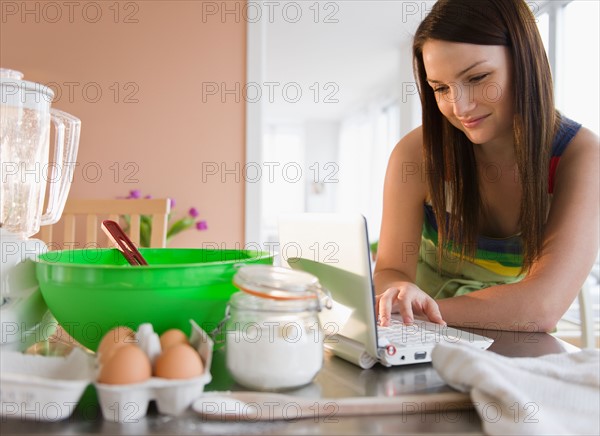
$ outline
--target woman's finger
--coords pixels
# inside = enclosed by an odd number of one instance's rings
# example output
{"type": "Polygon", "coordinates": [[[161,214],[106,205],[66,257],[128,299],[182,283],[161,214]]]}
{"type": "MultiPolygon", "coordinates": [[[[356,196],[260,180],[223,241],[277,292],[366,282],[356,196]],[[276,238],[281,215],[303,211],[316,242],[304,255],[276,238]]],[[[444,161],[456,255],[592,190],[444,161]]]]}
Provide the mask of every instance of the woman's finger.
{"type": "Polygon", "coordinates": [[[443,319],[437,303],[431,298],[427,298],[424,302],[423,307],[423,311],[429,320],[437,324],[446,325],[446,323],[443,319]]]}
{"type": "Polygon", "coordinates": [[[379,325],[384,326],[388,325],[391,318],[392,307],[393,301],[396,297],[397,293],[397,289],[391,287],[382,294],[378,296],[377,305],[378,303],[377,311],[379,319],[379,325]]]}
{"type": "Polygon", "coordinates": [[[412,310],[413,299],[407,298],[407,294],[398,294],[399,306],[399,310],[402,320],[404,324],[412,324],[414,321],[413,308],[412,310]]]}

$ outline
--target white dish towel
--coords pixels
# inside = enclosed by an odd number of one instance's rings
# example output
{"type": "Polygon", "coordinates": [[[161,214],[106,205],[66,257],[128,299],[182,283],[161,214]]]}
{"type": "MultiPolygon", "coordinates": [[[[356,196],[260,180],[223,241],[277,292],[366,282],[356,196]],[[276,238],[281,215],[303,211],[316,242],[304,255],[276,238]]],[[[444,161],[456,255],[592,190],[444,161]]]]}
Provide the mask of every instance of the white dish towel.
{"type": "Polygon", "coordinates": [[[471,398],[482,420],[484,431],[491,435],[548,435],[569,434],[600,435],[600,350],[587,349],[574,353],[553,354],[535,358],[509,358],[468,345],[442,343],[434,348],[432,356],[433,365],[442,378],[451,386],[463,392],[470,392],[471,398]]]}

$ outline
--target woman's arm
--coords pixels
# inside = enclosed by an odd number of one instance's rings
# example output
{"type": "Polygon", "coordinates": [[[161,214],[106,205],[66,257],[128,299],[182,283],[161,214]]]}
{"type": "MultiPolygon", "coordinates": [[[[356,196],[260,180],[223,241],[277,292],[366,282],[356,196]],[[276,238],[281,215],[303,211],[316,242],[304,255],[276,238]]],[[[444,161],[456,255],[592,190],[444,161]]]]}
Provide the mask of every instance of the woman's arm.
{"type": "Polygon", "coordinates": [[[551,331],[576,297],[589,272],[598,253],[600,206],[600,158],[598,137],[583,127],[573,139],[562,156],[556,173],[555,188],[546,227],[542,252],[526,277],[519,283],[495,286],[463,296],[437,301],[444,320],[450,324],[458,326],[473,326],[507,330],[528,330],[551,331]]]}
{"type": "Polygon", "coordinates": [[[385,179],[382,223],[374,277],[378,315],[383,326],[388,324],[392,310],[401,312],[405,322],[411,322],[413,313],[426,316],[433,321],[443,323],[437,305],[433,299],[423,292],[415,285],[416,273],[423,220],[423,205],[426,195],[426,180],[424,170],[422,151],[422,132],[420,127],[407,134],[397,145],[390,158],[385,179]]]}

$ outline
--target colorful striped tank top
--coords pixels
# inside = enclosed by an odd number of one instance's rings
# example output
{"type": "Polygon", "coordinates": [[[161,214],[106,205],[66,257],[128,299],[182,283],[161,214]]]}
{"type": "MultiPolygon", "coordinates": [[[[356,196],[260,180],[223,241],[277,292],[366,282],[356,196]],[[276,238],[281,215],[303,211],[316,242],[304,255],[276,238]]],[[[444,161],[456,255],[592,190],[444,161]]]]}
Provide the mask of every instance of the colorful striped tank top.
{"type": "MultiPolygon", "coordinates": [[[[438,273],[437,249],[438,237],[436,217],[430,204],[424,204],[424,219],[419,262],[417,270],[417,285],[435,298],[444,298],[464,294],[493,285],[514,282],[523,278],[520,274],[522,263],[522,242],[519,235],[506,238],[493,238],[482,236],[478,238],[475,257],[461,262],[457,257],[445,256],[442,260],[442,273],[438,273]]],[[[549,180],[549,192],[553,193],[555,173],[561,156],[572,139],[580,129],[581,125],[567,118],[562,116],[561,123],[553,141],[552,147],[549,180]]]]}

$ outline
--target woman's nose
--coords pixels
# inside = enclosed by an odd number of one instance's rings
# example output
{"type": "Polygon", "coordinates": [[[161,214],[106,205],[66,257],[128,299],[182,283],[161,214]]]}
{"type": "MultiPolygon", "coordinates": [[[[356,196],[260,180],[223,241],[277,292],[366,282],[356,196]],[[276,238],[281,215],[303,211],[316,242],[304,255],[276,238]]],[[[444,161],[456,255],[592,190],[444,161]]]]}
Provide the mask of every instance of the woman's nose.
{"type": "Polygon", "coordinates": [[[454,86],[451,93],[452,103],[454,115],[459,118],[463,118],[468,114],[475,108],[476,104],[474,97],[470,91],[472,90],[467,87],[454,86]]]}

